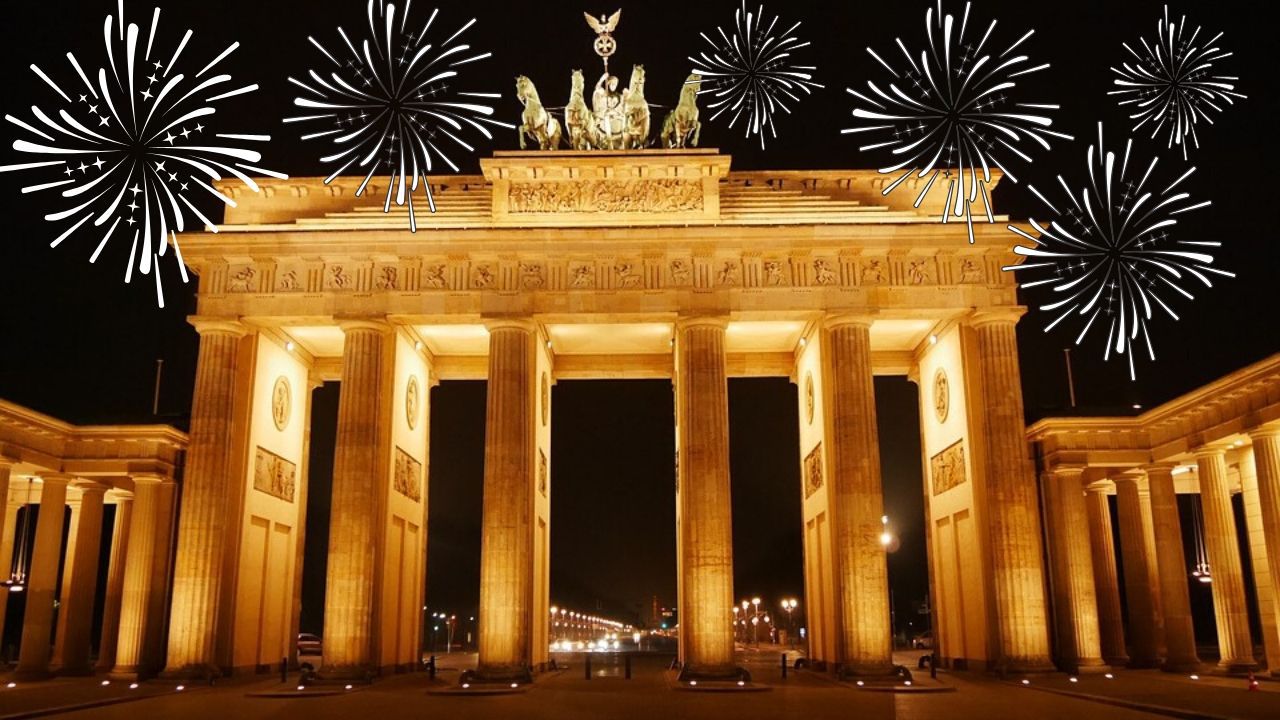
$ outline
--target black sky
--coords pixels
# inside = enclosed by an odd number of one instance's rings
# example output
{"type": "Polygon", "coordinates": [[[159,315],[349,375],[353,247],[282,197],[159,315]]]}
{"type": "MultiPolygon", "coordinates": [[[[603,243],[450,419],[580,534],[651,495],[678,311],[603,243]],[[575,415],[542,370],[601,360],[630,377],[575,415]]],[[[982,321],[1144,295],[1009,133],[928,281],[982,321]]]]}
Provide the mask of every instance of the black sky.
{"type": "MultiPolygon", "coordinates": [[[[0,206],[6,226],[0,246],[0,396],[76,422],[150,422],[154,361],[164,359],[160,420],[185,427],[190,405],[197,337],[184,320],[194,309],[194,283],[183,289],[171,272],[167,308],[157,311],[149,282],[121,285],[128,246],[110,247],[93,267],[87,263],[93,240],[77,236],[50,250],[56,227],[39,219],[53,206],[48,197],[19,195],[31,177],[0,176],[0,206]]],[[[1075,351],[1080,405],[1095,409],[1157,404],[1280,349],[1275,322],[1277,243],[1270,224],[1275,205],[1276,117],[1274,39],[1261,2],[1173,3],[1171,13],[1189,12],[1236,52],[1230,63],[1249,98],[1215,119],[1191,160],[1199,169],[1188,188],[1214,205],[1185,219],[1179,230],[1185,237],[1222,240],[1219,263],[1239,275],[1179,306],[1182,320],[1154,323],[1159,362],[1140,364],[1136,383],[1120,363],[1103,364],[1096,345],[1075,351]]],[[[573,602],[632,611],[653,592],[673,600],[670,385],[639,383],[564,383],[556,388],[553,590],[573,602]]],[[[1022,219],[1037,207],[1025,184],[1049,185],[1057,173],[1078,179],[1099,119],[1116,147],[1128,124],[1105,94],[1122,42],[1153,33],[1161,2],[975,2],[975,18],[999,18],[999,33],[1037,29],[1026,50],[1053,66],[1037,80],[1039,100],[1063,104],[1056,128],[1075,135],[1021,171],[1022,185],[1005,182],[996,193],[997,210],[1022,219]]],[[[774,0],[769,8],[802,21],[824,89],[779,122],[779,137],[764,151],[721,125],[707,124],[702,145],[733,153],[735,169],[874,167],[839,130],[850,124],[847,88],[884,75],[863,47],[891,52],[894,36],[918,44],[928,1],[865,3],[774,0]]],[[[296,128],[282,125],[293,96],[286,79],[319,64],[307,36],[331,40],[338,24],[354,29],[362,22],[364,2],[228,1],[220,3],[160,2],[164,32],[196,28],[191,49],[210,58],[234,39],[243,44],[228,64],[238,78],[259,81],[262,91],[236,105],[235,131],[273,134],[265,165],[295,175],[323,174],[318,147],[298,141],[296,128]]],[[[731,386],[738,593],[799,594],[799,496],[794,387],[783,381],[735,381],[731,386]]],[[[446,383],[433,391],[430,556],[431,603],[460,607],[475,601],[484,401],[482,383],[446,383]]],[[[474,69],[480,85],[504,94],[500,112],[509,120],[519,115],[511,84],[516,73],[532,76],[551,104],[561,104],[570,69],[598,67],[581,11],[612,11],[620,2],[593,6],[571,1],[442,3],[442,19],[455,25],[474,15],[473,42],[496,55],[474,69]]],[[[52,106],[50,90],[25,68],[33,62],[64,76],[66,50],[97,60],[104,15],[115,11],[115,1],[48,0],[7,4],[1,27],[0,66],[5,78],[0,111],[27,118],[31,103],[52,106]]],[[[650,102],[671,105],[700,41],[697,34],[730,21],[737,1],[624,4],[615,66],[646,65],[650,102]]],[[[904,548],[892,560],[895,585],[923,594],[915,388],[904,381],[877,382],[888,511],[903,523],[904,548]]],[[[1039,332],[1045,320],[1034,313],[1018,328],[1028,419],[1062,412],[1067,398],[1061,353],[1071,338],[1039,332]]],[[[336,393],[330,385],[317,394],[316,430],[322,435],[336,413],[336,393]]],[[[308,568],[323,564],[322,513],[311,512],[308,568]]],[[[1136,147],[1180,168],[1177,155],[1139,137],[1136,147]]],[[[5,125],[0,164],[28,161],[8,147],[15,128],[5,125]]],[[[129,2],[130,18],[143,23],[153,3],[129,2]]],[[[516,147],[514,130],[480,152],[516,147]]],[[[317,575],[307,579],[309,606],[315,605],[317,575]]]]}

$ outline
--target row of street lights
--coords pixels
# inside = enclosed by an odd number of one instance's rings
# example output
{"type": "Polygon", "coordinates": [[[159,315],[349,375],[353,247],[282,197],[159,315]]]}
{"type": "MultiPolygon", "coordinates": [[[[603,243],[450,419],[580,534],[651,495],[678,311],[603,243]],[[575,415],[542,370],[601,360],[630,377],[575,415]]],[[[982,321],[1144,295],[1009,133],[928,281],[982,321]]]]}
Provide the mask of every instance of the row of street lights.
{"type": "MultiPolygon", "coordinates": [[[[767,628],[772,642],[776,628],[773,617],[766,611],[761,610],[761,598],[757,596],[747,600],[742,600],[740,606],[736,605],[732,607],[734,618],[735,635],[739,634],[737,629],[741,627],[741,641],[746,643],[749,634],[752,642],[759,645],[759,629],[762,624],[767,628]]],[[[787,598],[780,601],[779,608],[786,612],[788,617],[787,629],[794,643],[794,612],[798,605],[798,600],[791,598],[787,598]]]]}
{"type": "Polygon", "coordinates": [[[590,614],[573,611],[553,605],[549,611],[552,624],[552,642],[593,641],[600,637],[608,636],[616,640],[619,631],[630,632],[634,630],[632,625],[590,614]]]}

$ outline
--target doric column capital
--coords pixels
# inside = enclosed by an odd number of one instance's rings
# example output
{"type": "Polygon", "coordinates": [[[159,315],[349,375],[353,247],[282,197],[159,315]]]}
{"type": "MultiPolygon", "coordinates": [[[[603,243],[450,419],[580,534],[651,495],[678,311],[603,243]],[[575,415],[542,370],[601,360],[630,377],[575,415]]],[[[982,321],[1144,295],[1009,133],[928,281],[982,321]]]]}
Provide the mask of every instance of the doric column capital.
{"type": "Polygon", "coordinates": [[[230,335],[238,338],[247,335],[251,330],[236,317],[221,317],[189,316],[188,321],[201,336],[212,334],[219,334],[230,335]]]}
{"type": "Polygon", "coordinates": [[[339,328],[345,333],[362,330],[383,333],[390,333],[394,327],[386,320],[385,316],[364,315],[362,316],[335,316],[335,321],[339,328]]]}
{"type": "Polygon", "coordinates": [[[1069,464],[1059,464],[1054,466],[1047,471],[1050,475],[1055,477],[1072,478],[1081,479],[1087,467],[1083,465],[1069,464]]]}
{"type": "Polygon", "coordinates": [[[1247,430],[1246,434],[1255,442],[1262,439],[1280,438],[1280,424],[1275,424],[1271,425],[1263,425],[1247,430]]]}
{"type": "Polygon", "coordinates": [[[1026,308],[1021,306],[992,308],[977,310],[965,319],[965,323],[972,327],[977,328],[992,324],[1001,323],[1015,325],[1026,312],[1026,308]]]}
{"type": "Polygon", "coordinates": [[[72,486],[79,490],[82,495],[89,494],[104,494],[112,488],[109,484],[94,480],[86,479],[78,479],[72,482],[72,486]]]}
{"type": "Polygon", "coordinates": [[[1154,476],[1172,476],[1173,471],[1179,465],[1169,462],[1163,462],[1159,463],[1154,463],[1143,465],[1140,469],[1150,478],[1154,476]]]}
{"type": "Polygon", "coordinates": [[[869,329],[874,320],[873,316],[861,313],[839,312],[835,313],[829,313],[823,317],[823,325],[826,329],[831,330],[848,326],[864,327],[869,329]]]}
{"type": "Polygon", "coordinates": [[[163,483],[169,479],[164,476],[156,473],[140,473],[130,476],[134,484],[135,488],[141,485],[150,485],[163,483]]]}
{"type": "Polygon", "coordinates": [[[1138,484],[1147,478],[1144,471],[1135,468],[1116,475],[1110,479],[1118,486],[1123,483],[1129,483],[1138,484]]]}
{"type": "Polygon", "coordinates": [[[37,475],[45,485],[54,484],[68,485],[77,479],[76,475],[58,472],[42,472],[37,475]]]}
{"type": "Polygon", "coordinates": [[[531,318],[527,316],[498,316],[485,318],[483,322],[486,328],[490,333],[496,330],[511,329],[520,330],[529,333],[537,333],[537,323],[531,318]]]}
{"type": "Polygon", "coordinates": [[[123,503],[132,502],[134,498],[134,494],[132,491],[117,487],[114,487],[108,492],[109,500],[118,504],[123,503]]]}
{"type": "Polygon", "coordinates": [[[1113,484],[1108,480],[1098,480],[1085,485],[1085,491],[1089,493],[1107,495],[1113,486],[1113,484]]]}
{"type": "Polygon", "coordinates": [[[681,331],[697,327],[715,327],[723,330],[727,328],[729,320],[728,316],[711,314],[699,314],[697,315],[683,315],[676,321],[675,326],[677,331],[681,331]]]}
{"type": "Polygon", "coordinates": [[[1222,446],[1210,445],[1206,445],[1193,449],[1192,454],[1198,460],[1215,458],[1224,458],[1227,448],[1222,446]]]}

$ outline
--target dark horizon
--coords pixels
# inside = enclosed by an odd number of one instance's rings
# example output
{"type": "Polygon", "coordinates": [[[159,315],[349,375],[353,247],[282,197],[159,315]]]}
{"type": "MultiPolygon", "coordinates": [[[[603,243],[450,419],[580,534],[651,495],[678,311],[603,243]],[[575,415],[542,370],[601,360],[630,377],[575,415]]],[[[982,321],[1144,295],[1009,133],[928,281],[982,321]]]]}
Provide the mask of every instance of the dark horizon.
{"type": "MultiPolygon", "coordinates": [[[[1246,99],[1216,116],[1190,161],[1200,168],[1188,189],[1214,205],[1185,218],[1179,233],[1224,241],[1217,260],[1238,275],[1177,305],[1182,321],[1155,321],[1157,363],[1140,362],[1135,382],[1122,362],[1103,363],[1097,343],[1073,350],[1077,409],[1068,408],[1063,352],[1074,337],[1041,332],[1047,319],[1033,310],[1018,327],[1026,419],[1065,414],[1137,413],[1280,351],[1280,333],[1266,331],[1265,313],[1277,309],[1274,275],[1280,255],[1264,226],[1271,203],[1263,175],[1275,162],[1272,42],[1262,27],[1262,2],[1217,3],[1217,12],[1187,1],[1170,3],[1171,16],[1186,12],[1207,30],[1222,31],[1246,99]]],[[[194,380],[197,337],[184,318],[194,312],[195,280],[185,287],[167,275],[167,308],[158,311],[149,282],[121,283],[128,246],[112,246],[91,266],[87,241],[76,236],[55,250],[48,247],[58,226],[41,221],[51,198],[18,192],[27,178],[5,176],[0,191],[10,236],[0,249],[6,280],[0,328],[0,396],[75,423],[165,422],[186,429],[194,380]],[[158,416],[151,413],[156,359],[164,360],[158,416]]],[[[626,613],[653,593],[674,604],[674,512],[670,501],[672,436],[669,383],[565,382],[554,390],[552,601],[605,605],[626,613]],[[654,530],[642,551],[603,531],[642,524],[654,530]],[[625,581],[609,563],[622,548],[639,582],[625,581]],[[603,519],[591,513],[602,498],[631,497],[603,519]]],[[[648,3],[548,1],[537,5],[439,3],[452,22],[478,17],[473,39],[496,54],[474,71],[496,93],[504,120],[519,116],[511,78],[526,73],[559,105],[572,69],[596,67],[581,12],[624,8],[616,66],[646,65],[650,102],[671,105],[700,41],[697,34],[730,22],[738,0],[682,4],[679,16],[648,3]]],[[[1162,2],[1034,4],[1002,1],[974,2],[975,19],[1000,18],[999,32],[1036,28],[1028,53],[1053,65],[1038,84],[1045,101],[1062,102],[1054,126],[1077,139],[1056,144],[994,193],[998,211],[1020,220],[1039,208],[1027,185],[1083,176],[1085,151],[1103,120],[1113,148],[1129,126],[1106,92],[1123,43],[1152,33],[1162,2]]],[[[705,122],[702,145],[734,155],[734,169],[854,168],[875,166],[840,129],[853,124],[846,89],[885,75],[863,47],[889,52],[896,36],[918,43],[929,1],[867,4],[773,1],[767,9],[804,22],[823,89],[781,120],[765,151],[722,123],[705,122]]],[[[328,39],[362,22],[364,2],[236,2],[213,6],[174,2],[128,3],[128,15],[138,21],[159,4],[166,29],[195,28],[194,49],[209,57],[234,39],[243,44],[228,64],[238,80],[257,80],[263,90],[233,107],[248,118],[236,130],[273,134],[266,165],[293,175],[323,175],[318,146],[298,140],[299,128],[282,124],[294,95],[286,79],[318,65],[307,35],[328,39]]],[[[736,595],[802,596],[795,388],[784,379],[730,382],[736,595]]],[[[478,589],[478,535],[483,442],[484,384],[458,382],[432,390],[428,605],[463,607],[478,589]]],[[[886,506],[901,530],[904,548],[889,558],[897,613],[927,592],[915,387],[900,377],[877,381],[886,506]]],[[[10,79],[3,112],[24,117],[30,104],[48,105],[50,90],[26,68],[31,62],[63,73],[65,51],[90,52],[100,46],[102,16],[115,12],[115,2],[50,1],[12,6],[0,60],[10,79]]],[[[314,453],[336,413],[336,383],[316,392],[314,453]]],[[[308,568],[323,567],[324,536],[309,531],[327,524],[327,505],[314,505],[308,517],[308,568]]],[[[479,149],[462,171],[475,172],[478,157],[517,146],[513,130],[479,149]]],[[[1179,168],[1179,155],[1140,136],[1135,147],[1179,168]]],[[[315,607],[323,576],[304,574],[305,605],[315,607]]],[[[6,131],[0,164],[28,161],[8,146],[14,135],[6,131]]],[[[324,487],[323,460],[316,456],[312,481],[324,487]]],[[[957,245],[964,243],[964,224],[955,225],[957,245]]]]}

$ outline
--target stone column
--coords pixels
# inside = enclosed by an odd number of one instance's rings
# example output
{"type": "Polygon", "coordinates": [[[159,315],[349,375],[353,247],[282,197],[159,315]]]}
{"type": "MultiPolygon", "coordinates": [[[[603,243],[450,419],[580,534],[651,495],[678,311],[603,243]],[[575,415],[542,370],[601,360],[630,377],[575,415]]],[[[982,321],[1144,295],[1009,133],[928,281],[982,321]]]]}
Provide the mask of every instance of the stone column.
{"type": "Polygon", "coordinates": [[[1059,625],[1064,630],[1062,657],[1076,671],[1103,666],[1097,602],[1088,518],[1082,480],[1084,468],[1060,467],[1050,475],[1050,489],[1059,516],[1051,523],[1058,531],[1051,536],[1059,543],[1053,554],[1060,557],[1059,597],[1066,601],[1059,611],[1063,616],[1059,625]]]}
{"type": "Polygon", "coordinates": [[[985,513],[998,633],[996,662],[1006,671],[1051,670],[1038,494],[1026,440],[1015,327],[1021,309],[976,313],[970,322],[976,335],[981,381],[981,403],[973,411],[985,417],[983,439],[985,457],[982,494],[986,499],[985,513]]]}
{"type": "Polygon", "coordinates": [[[1203,448],[1196,453],[1204,521],[1205,540],[1212,579],[1212,588],[1220,654],[1219,667],[1230,672],[1244,672],[1257,667],[1253,652],[1240,554],[1225,460],[1225,450],[1218,448],[1203,448]]]}
{"type": "Polygon", "coordinates": [[[62,569],[58,600],[56,604],[54,642],[50,665],[54,672],[62,664],[67,616],[66,610],[71,589],[70,579],[75,575],[76,548],[79,528],[80,508],[81,503],[79,483],[73,481],[68,488],[66,503],[68,510],[64,521],[66,538],[63,547],[62,569]]]}
{"type": "Polygon", "coordinates": [[[62,548],[66,493],[73,476],[57,473],[45,473],[43,479],[32,561],[26,589],[26,602],[19,658],[16,674],[18,678],[37,679],[48,677],[54,614],[54,604],[62,548]]]}
{"type": "Polygon", "coordinates": [[[823,386],[826,398],[829,486],[832,529],[840,628],[838,658],[840,670],[843,674],[886,675],[892,672],[892,631],[890,627],[889,594],[885,550],[878,539],[882,531],[883,501],[874,390],[871,364],[869,322],[854,318],[827,318],[823,332],[823,386]]]}
{"type": "MultiPolygon", "coordinates": [[[[1280,426],[1254,428],[1249,433],[1252,443],[1258,496],[1269,571],[1273,587],[1273,603],[1280,603],[1280,426]]],[[[1280,657],[1274,661],[1267,659],[1273,675],[1280,675],[1280,657]]]]}
{"type": "Polygon", "coordinates": [[[1237,462],[1243,520],[1243,529],[1246,539],[1244,544],[1251,561],[1251,573],[1246,583],[1252,581],[1261,635],[1262,652],[1258,659],[1264,660],[1269,671],[1275,674],[1280,656],[1280,635],[1277,631],[1277,621],[1280,617],[1280,611],[1275,604],[1276,592],[1270,572],[1270,560],[1267,549],[1257,477],[1254,445],[1237,448],[1237,462]]]}
{"type": "Polygon", "coordinates": [[[1130,636],[1130,666],[1142,668],[1155,667],[1159,665],[1156,611],[1153,588],[1150,582],[1150,566],[1154,559],[1148,556],[1141,502],[1137,477],[1122,475],[1115,479],[1117,489],[1118,517],[1120,524],[1122,563],[1124,567],[1126,597],[1128,613],[1127,619],[1130,636]]]}
{"type": "Polygon", "coordinates": [[[1102,656],[1108,664],[1119,667],[1127,665],[1129,661],[1126,647],[1109,503],[1105,483],[1096,483],[1088,486],[1086,507],[1090,536],[1099,620],[1102,656]]]}
{"type": "Polygon", "coordinates": [[[108,486],[96,483],[80,485],[81,493],[75,544],[67,550],[75,556],[67,561],[72,571],[64,571],[63,585],[67,587],[59,614],[64,635],[58,642],[61,653],[60,675],[87,675],[93,673],[90,661],[92,624],[98,577],[99,553],[103,514],[104,497],[108,486]]]}
{"type": "MultiPolygon", "coordinates": [[[[18,505],[10,506],[8,502],[12,466],[0,461],[0,582],[7,581],[11,572],[18,505]]],[[[3,652],[3,642],[9,591],[7,586],[0,584],[0,652],[3,652]]]]}
{"type": "Polygon", "coordinates": [[[117,679],[137,680],[143,672],[146,659],[145,654],[149,624],[159,620],[150,616],[153,584],[155,577],[155,557],[159,550],[156,546],[158,540],[162,501],[161,490],[162,478],[155,476],[135,476],[134,480],[134,506],[131,513],[124,573],[115,661],[109,676],[117,679]]]}
{"type": "Polygon", "coordinates": [[[342,323],[345,338],[331,498],[331,516],[324,617],[324,674],[357,679],[377,671],[373,648],[373,624],[375,573],[375,548],[379,535],[379,491],[384,488],[387,459],[383,455],[387,430],[384,426],[390,403],[383,389],[390,374],[392,328],[385,321],[355,320],[342,323]]]}
{"type": "Polygon", "coordinates": [[[1153,514],[1147,480],[1144,475],[1139,484],[1139,496],[1143,527],[1143,535],[1146,548],[1145,555],[1147,559],[1149,592],[1152,602],[1155,627],[1155,634],[1158,657],[1164,659],[1167,655],[1159,581],[1158,568],[1156,557],[1153,514]]]}
{"type": "Polygon", "coordinates": [[[1187,672],[1195,670],[1200,664],[1196,648],[1187,581],[1187,568],[1183,549],[1181,528],[1172,473],[1173,465],[1161,464],[1145,467],[1150,494],[1162,612],[1167,654],[1163,669],[1170,672],[1187,672]]]}
{"type": "Polygon", "coordinates": [[[490,322],[482,528],[482,541],[477,674],[482,681],[522,682],[530,680],[533,584],[533,516],[535,481],[536,326],[527,320],[490,322]]]}
{"type": "Polygon", "coordinates": [[[147,615],[148,619],[142,654],[142,671],[148,677],[160,674],[164,667],[166,636],[167,605],[169,600],[169,583],[175,526],[173,514],[175,503],[175,483],[165,480],[157,487],[154,551],[152,562],[152,578],[149,590],[147,615]]]}
{"type": "Polygon", "coordinates": [[[681,483],[679,496],[683,538],[680,544],[683,602],[679,617],[685,652],[681,679],[736,677],[732,619],[733,568],[729,452],[728,396],[724,341],[727,322],[722,318],[684,318],[677,324],[675,350],[677,426],[681,483]]]}
{"type": "MultiPolygon", "coordinates": [[[[218,613],[229,524],[234,523],[231,493],[241,479],[231,477],[230,464],[239,346],[248,329],[238,322],[197,319],[192,322],[201,335],[191,419],[174,574],[168,652],[168,672],[174,675],[201,675],[218,671],[215,652],[218,613]]],[[[133,540],[153,544],[153,531],[145,542],[134,533],[133,540]]],[[[121,648],[130,641],[121,637],[121,648]]],[[[140,503],[134,513],[142,513],[140,503]]],[[[127,660],[136,663],[136,655],[127,660]]]]}
{"type": "Polygon", "coordinates": [[[130,520],[133,497],[132,493],[116,490],[115,517],[113,523],[113,528],[98,659],[95,669],[105,672],[109,671],[114,667],[118,640],[130,520]]]}

